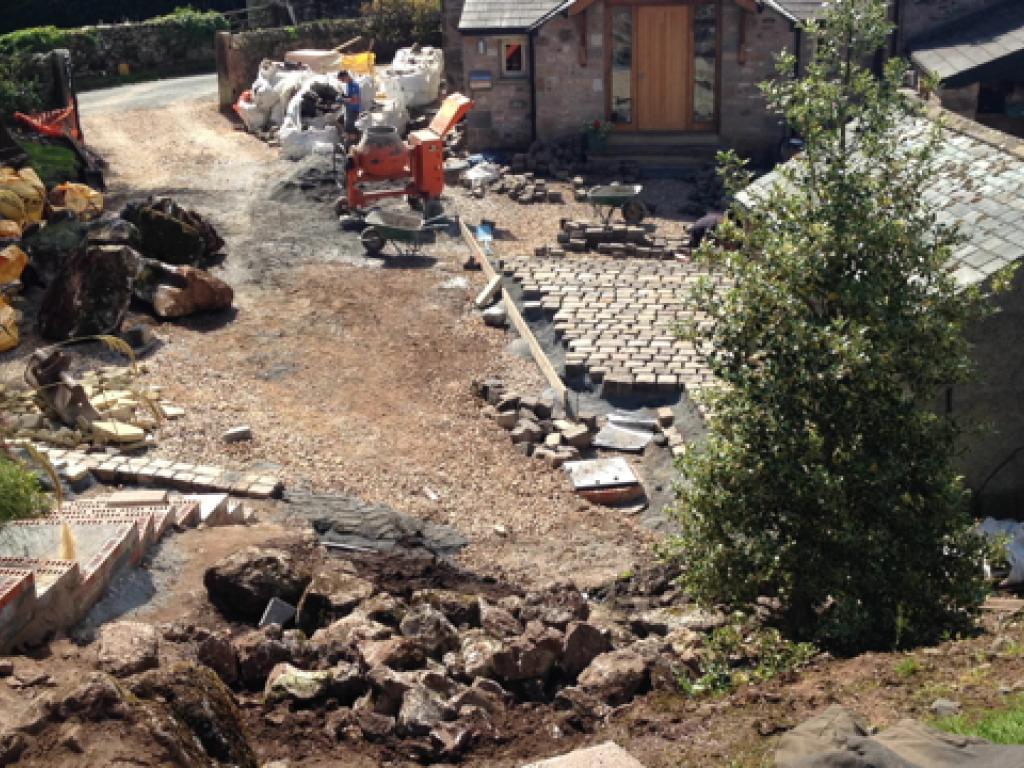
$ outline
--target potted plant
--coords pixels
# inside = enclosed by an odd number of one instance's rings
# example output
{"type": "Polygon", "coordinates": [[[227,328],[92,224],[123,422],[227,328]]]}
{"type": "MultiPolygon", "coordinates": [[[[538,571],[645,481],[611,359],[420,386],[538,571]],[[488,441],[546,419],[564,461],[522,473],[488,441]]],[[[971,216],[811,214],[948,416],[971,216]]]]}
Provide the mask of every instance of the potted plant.
{"type": "Polygon", "coordinates": [[[591,152],[596,152],[603,151],[607,146],[607,139],[613,129],[612,123],[599,119],[595,119],[584,125],[583,132],[587,150],[591,152]]]}

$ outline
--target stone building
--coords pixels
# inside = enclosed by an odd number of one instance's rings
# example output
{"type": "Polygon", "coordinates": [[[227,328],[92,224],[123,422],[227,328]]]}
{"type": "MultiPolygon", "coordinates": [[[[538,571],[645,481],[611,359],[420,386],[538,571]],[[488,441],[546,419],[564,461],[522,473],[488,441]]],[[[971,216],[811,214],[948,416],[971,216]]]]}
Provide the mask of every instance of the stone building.
{"type": "MultiPolygon", "coordinates": [[[[785,48],[805,61],[809,52],[797,23],[813,18],[824,7],[821,0],[485,0],[444,0],[445,44],[449,82],[466,91],[477,101],[468,123],[470,143],[475,149],[520,147],[537,138],[548,140],[579,132],[586,123],[601,119],[615,125],[610,144],[626,149],[640,144],[670,154],[701,146],[731,147],[761,163],[773,160],[786,133],[781,120],[766,110],[759,84],[774,75],[775,56],[785,48]]],[[[1009,4],[1023,18],[1020,0],[890,0],[890,15],[898,27],[892,52],[907,53],[967,19],[1009,4]]],[[[975,35],[976,45],[983,46],[980,33],[975,35]]]]}
{"type": "Polygon", "coordinates": [[[451,81],[471,94],[477,105],[469,117],[470,142],[478,148],[519,147],[536,138],[551,139],[574,133],[593,120],[608,120],[616,126],[613,141],[653,143],[678,148],[694,143],[727,145],[753,156],[772,157],[784,135],[778,118],[767,113],[757,85],[773,73],[775,53],[800,45],[795,24],[821,5],[801,0],[760,4],[752,0],[705,0],[670,2],[623,0],[445,0],[446,51],[451,81]]]}
{"type": "Polygon", "coordinates": [[[912,15],[905,23],[905,49],[915,66],[938,77],[941,83],[939,94],[944,106],[962,115],[1015,135],[1024,136],[1024,4],[1017,0],[959,1],[943,16],[935,15],[922,19],[912,15]]]}

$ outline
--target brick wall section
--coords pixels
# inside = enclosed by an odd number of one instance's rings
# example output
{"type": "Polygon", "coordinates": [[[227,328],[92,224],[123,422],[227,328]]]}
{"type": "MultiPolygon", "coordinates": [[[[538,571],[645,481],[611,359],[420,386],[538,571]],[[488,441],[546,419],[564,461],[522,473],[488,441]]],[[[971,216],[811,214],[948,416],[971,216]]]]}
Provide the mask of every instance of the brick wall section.
{"type": "Polygon", "coordinates": [[[522,76],[503,78],[501,72],[501,37],[489,35],[480,37],[471,35],[462,36],[462,48],[464,76],[468,78],[470,72],[485,71],[491,74],[492,86],[490,90],[467,91],[476,104],[467,117],[467,143],[472,150],[520,148],[530,143],[532,136],[531,101],[529,74],[529,56],[527,50],[526,69],[522,76]],[[478,47],[482,42],[483,52],[478,47]]]}
{"type": "Polygon", "coordinates": [[[587,46],[585,67],[580,65],[580,22],[575,18],[554,18],[538,31],[536,40],[537,92],[537,113],[538,137],[544,139],[556,139],[579,132],[584,122],[605,118],[606,102],[604,75],[604,3],[596,3],[586,11],[587,46]]]}
{"type": "Polygon", "coordinates": [[[1004,0],[901,0],[901,38],[904,44],[929,33],[957,18],[996,5],[1004,0]]]}
{"type": "Polygon", "coordinates": [[[735,3],[726,2],[722,5],[720,120],[720,135],[723,145],[736,149],[740,154],[762,164],[771,160],[784,134],[781,117],[768,112],[758,84],[775,76],[775,56],[785,48],[793,51],[796,36],[790,23],[778,14],[767,10],[759,14],[742,11],[735,3]],[[746,17],[746,39],[745,56],[742,64],[740,53],[741,25],[746,17]]]}

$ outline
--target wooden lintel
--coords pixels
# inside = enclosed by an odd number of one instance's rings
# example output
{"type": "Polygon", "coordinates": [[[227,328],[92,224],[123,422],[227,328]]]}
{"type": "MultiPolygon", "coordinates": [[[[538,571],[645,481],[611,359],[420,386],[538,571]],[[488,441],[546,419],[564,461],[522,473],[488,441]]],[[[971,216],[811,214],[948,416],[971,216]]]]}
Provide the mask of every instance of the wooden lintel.
{"type": "Polygon", "coordinates": [[[595,0],[577,0],[569,7],[568,12],[569,16],[575,16],[580,14],[587,10],[590,6],[594,4],[595,0]]]}
{"type": "Polygon", "coordinates": [[[746,11],[755,13],[761,11],[757,0],[733,0],[737,5],[746,11]]]}

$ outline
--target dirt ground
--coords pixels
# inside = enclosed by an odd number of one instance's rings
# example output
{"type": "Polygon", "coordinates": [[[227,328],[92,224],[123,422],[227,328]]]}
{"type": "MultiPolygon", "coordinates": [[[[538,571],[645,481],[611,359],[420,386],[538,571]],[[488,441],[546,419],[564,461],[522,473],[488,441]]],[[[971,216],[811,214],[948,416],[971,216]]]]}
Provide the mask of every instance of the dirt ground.
{"type": "MultiPolygon", "coordinates": [[[[527,588],[570,577],[583,589],[605,584],[650,558],[655,536],[634,517],[588,504],[569,494],[563,476],[516,452],[498,427],[481,417],[469,385],[475,377],[500,376],[524,393],[540,393],[545,383],[531,363],[505,351],[511,336],[484,327],[470,305],[484,278],[460,267],[466,255],[457,241],[441,241],[424,260],[389,264],[365,259],[354,235],[341,232],[332,214],[332,193],[282,185],[297,169],[276,151],[240,131],[208,103],[185,100],[160,109],[84,114],[85,130],[92,146],[107,159],[112,206],[148,195],[168,195],[210,217],[228,243],[222,274],[236,289],[234,314],[156,327],[163,344],[146,359],[147,383],[164,387],[169,399],[187,409],[185,418],[162,425],[158,455],[182,460],[279,471],[289,488],[348,494],[457,528],[470,541],[457,563],[475,577],[527,588]],[[219,436],[227,428],[244,423],[253,426],[254,441],[225,447],[219,436]]],[[[577,732],[545,707],[517,707],[495,744],[472,754],[465,764],[507,768],[613,738],[648,766],[768,766],[776,735],[833,702],[849,706],[880,727],[904,717],[927,717],[930,702],[939,697],[955,698],[966,707],[996,707],[1012,692],[1024,689],[1024,631],[1018,618],[990,613],[982,636],[916,652],[913,673],[897,672],[900,654],[871,654],[845,661],[822,659],[800,675],[713,699],[692,700],[680,695],[650,694],[618,710],[593,732],[577,732]]],[[[259,506],[259,526],[189,531],[169,538],[144,564],[138,579],[93,612],[94,622],[121,615],[144,621],[225,625],[207,602],[201,578],[207,565],[241,546],[296,541],[306,533],[279,503],[259,506]]],[[[300,712],[285,726],[264,719],[257,701],[242,697],[242,708],[261,761],[288,758],[290,767],[410,765],[407,756],[327,737],[322,713],[300,712]]],[[[0,683],[0,728],[22,715],[40,693],[51,696],[70,687],[94,664],[94,648],[61,639],[33,658],[17,657],[14,675],[0,683]]],[[[553,241],[559,217],[587,214],[585,206],[508,208],[499,254],[553,241]]],[[[29,331],[20,350],[0,359],[0,379],[16,379],[36,340],[29,331]]],[[[497,200],[473,201],[456,191],[449,202],[471,221],[494,212],[497,200]]],[[[127,765],[137,735],[115,730],[102,735],[125,749],[110,749],[108,764],[127,765]]],[[[671,229],[685,223],[671,211],[674,190],[653,185],[671,229]]],[[[140,754],[136,765],[155,765],[140,754]]]]}
{"type": "Polygon", "coordinates": [[[108,178],[114,203],[147,195],[169,195],[209,216],[228,243],[223,273],[236,289],[235,316],[158,328],[165,345],[147,360],[149,382],[163,386],[172,401],[188,410],[185,418],[164,426],[158,454],[210,463],[278,467],[289,487],[346,493],[459,528],[471,541],[462,557],[466,565],[501,576],[531,581],[572,576],[583,585],[599,583],[627,570],[646,550],[650,538],[636,520],[584,503],[569,493],[561,475],[517,453],[493,423],[481,418],[469,387],[473,378],[497,374],[522,391],[539,393],[546,385],[533,365],[503,351],[512,337],[485,327],[470,310],[472,297],[485,282],[480,274],[461,270],[466,255],[458,241],[442,241],[423,261],[388,263],[365,259],[355,235],[341,231],[332,213],[333,189],[325,189],[319,204],[300,192],[279,188],[297,167],[243,132],[206,102],[181,102],[161,110],[85,115],[85,128],[93,147],[111,163],[108,178]],[[225,448],[219,434],[238,423],[251,424],[255,440],[225,448]]]}

